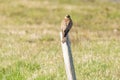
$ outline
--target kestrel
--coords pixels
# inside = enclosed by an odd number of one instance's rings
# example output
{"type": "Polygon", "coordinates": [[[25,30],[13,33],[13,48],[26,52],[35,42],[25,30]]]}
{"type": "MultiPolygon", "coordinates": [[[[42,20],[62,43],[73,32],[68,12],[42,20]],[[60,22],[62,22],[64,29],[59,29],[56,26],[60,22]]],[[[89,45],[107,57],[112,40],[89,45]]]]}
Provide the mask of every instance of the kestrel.
{"type": "Polygon", "coordinates": [[[73,24],[72,20],[70,16],[71,15],[66,15],[64,19],[61,24],[62,36],[62,41],[63,43],[66,42],[66,37],[68,34],[68,33],[70,30],[73,24]]]}

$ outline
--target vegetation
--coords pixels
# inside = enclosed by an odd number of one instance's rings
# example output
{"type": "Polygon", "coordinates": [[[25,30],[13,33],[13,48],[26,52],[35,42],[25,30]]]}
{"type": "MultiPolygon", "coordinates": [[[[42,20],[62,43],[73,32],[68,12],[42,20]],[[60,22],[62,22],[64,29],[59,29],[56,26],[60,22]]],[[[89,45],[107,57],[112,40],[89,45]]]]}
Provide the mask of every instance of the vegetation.
{"type": "Polygon", "coordinates": [[[74,24],[73,28],[70,32],[70,36],[74,62],[76,74],[78,80],[120,80],[120,21],[120,3],[112,0],[111,1],[103,0],[0,0],[0,80],[67,80],[64,65],[61,48],[59,32],[60,32],[60,24],[62,20],[66,14],[71,14],[74,24]]]}

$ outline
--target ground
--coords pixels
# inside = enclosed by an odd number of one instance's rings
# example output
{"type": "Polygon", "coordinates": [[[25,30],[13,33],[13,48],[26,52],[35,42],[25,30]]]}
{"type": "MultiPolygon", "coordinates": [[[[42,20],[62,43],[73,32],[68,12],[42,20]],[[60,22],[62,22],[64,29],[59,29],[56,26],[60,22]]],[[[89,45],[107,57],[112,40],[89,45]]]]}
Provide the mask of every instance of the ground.
{"type": "Polygon", "coordinates": [[[64,64],[61,45],[60,42],[60,34],[59,36],[60,29],[60,25],[62,20],[66,14],[70,14],[73,20],[74,25],[72,29],[69,34],[70,35],[72,51],[77,80],[120,80],[120,21],[120,5],[119,1],[115,2],[112,0],[106,1],[108,0],[0,0],[0,80],[67,80],[64,64]]]}

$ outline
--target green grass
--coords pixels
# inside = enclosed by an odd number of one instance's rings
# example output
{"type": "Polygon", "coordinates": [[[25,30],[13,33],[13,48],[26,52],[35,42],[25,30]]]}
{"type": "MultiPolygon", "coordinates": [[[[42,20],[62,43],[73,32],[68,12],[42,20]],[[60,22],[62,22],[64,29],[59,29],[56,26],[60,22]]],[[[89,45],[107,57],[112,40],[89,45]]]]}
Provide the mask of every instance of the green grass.
{"type": "Polygon", "coordinates": [[[64,64],[59,34],[61,21],[66,14],[70,14],[73,20],[74,25],[70,33],[71,44],[73,57],[77,80],[120,80],[120,31],[120,7],[120,3],[118,2],[103,0],[47,0],[0,0],[0,80],[67,80],[64,64]]]}

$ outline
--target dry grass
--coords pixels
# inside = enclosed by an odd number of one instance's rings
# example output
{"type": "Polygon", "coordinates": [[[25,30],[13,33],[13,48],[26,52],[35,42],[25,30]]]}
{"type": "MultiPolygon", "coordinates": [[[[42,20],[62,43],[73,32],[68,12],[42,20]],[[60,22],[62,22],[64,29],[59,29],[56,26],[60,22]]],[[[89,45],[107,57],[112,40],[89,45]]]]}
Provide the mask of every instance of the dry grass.
{"type": "Polygon", "coordinates": [[[0,80],[57,80],[66,80],[66,76],[64,66],[61,48],[60,41],[59,31],[60,27],[60,23],[64,16],[69,13],[71,15],[74,22],[74,25],[70,33],[71,42],[74,61],[77,78],[79,80],[119,80],[120,78],[120,40],[120,14],[119,7],[120,9],[119,3],[104,1],[90,0],[88,1],[84,0],[78,1],[80,0],[65,0],[67,1],[61,0],[50,0],[52,1],[44,0],[11,0],[0,0],[0,63],[0,80]]]}

